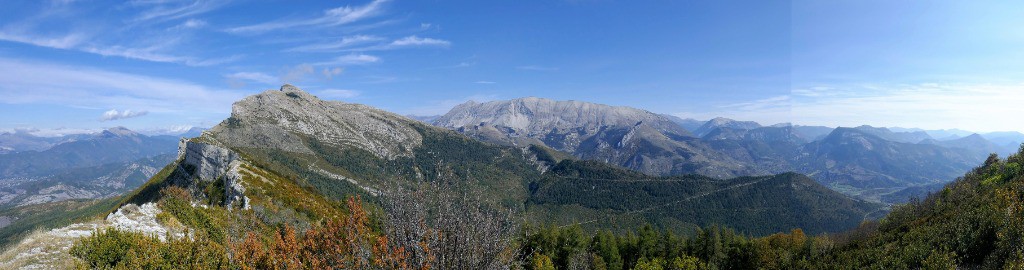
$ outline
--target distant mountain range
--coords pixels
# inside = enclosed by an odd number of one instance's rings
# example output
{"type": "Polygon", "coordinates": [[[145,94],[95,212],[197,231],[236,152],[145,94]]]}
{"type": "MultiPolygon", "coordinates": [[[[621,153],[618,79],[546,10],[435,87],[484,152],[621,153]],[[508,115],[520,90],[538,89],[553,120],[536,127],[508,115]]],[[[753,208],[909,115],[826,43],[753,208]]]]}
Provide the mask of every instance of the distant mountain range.
{"type": "Polygon", "coordinates": [[[1009,154],[1016,151],[1014,133],[991,133],[985,136],[975,135],[944,141],[935,140],[926,131],[902,129],[898,131],[864,125],[852,128],[838,128],[782,124],[763,126],[755,122],[719,118],[703,121],[656,114],[642,110],[576,101],[556,101],[538,98],[524,98],[483,103],[469,102],[456,106],[448,113],[434,120],[434,125],[451,129],[483,141],[512,146],[541,145],[565,152],[582,159],[598,160],[655,175],[665,176],[693,173],[717,177],[732,177],[748,175],[765,175],[793,171],[808,174],[820,182],[836,190],[870,200],[896,202],[907,199],[887,195],[911,187],[930,186],[934,183],[949,181],[985,159],[989,153],[1009,154]],[[988,141],[987,136],[1012,144],[999,144],[988,141]]]}
{"type": "Polygon", "coordinates": [[[72,199],[93,199],[120,195],[137,187],[154,174],[165,164],[173,160],[178,144],[179,136],[146,136],[122,127],[115,127],[95,134],[68,136],[60,138],[45,138],[22,134],[17,135],[30,141],[44,141],[49,140],[55,142],[54,146],[36,145],[44,150],[25,150],[12,153],[0,154],[0,208],[60,201],[72,199]]]}
{"type": "Polygon", "coordinates": [[[0,177],[5,178],[41,176],[51,174],[54,170],[89,167],[112,163],[125,162],[175,152],[178,138],[169,136],[150,137],[136,133],[127,129],[118,127],[105,130],[90,137],[58,144],[48,149],[41,151],[27,151],[0,155],[0,177]]]}
{"type": "MultiPolygon", "coordinates": [[[[26,151],[44,151],[56,145],[68,142],[92,138],[95,134],[86,133],[65,135],[56,137],[46,137],[34,135],[31,132],[23,130],[15,130],[17,131],[0,133],[0,154],[5,154],[26,151]]],[[[165,131],[154,133],[145,133],[152,137],[174,138],[183,137],[190,138],[199,136],[206,128],[192,127],[182,132],[169,132],[165,131]]]]}
{"type": "Polygon", "coordinates": [[[65,142],[74,141],[84,137],[89,137],[89,134],[75,134],[56,137],[44,137],[36,136],[26,131],[19,130],[12,133],[10,132],[0,133],[0,154],[10,153],[24,151],[40,151],[48,149],[53,146],[65,142]]]}
{"type": "MultiPolygon", "coordinates": [[[[434,125],[455,130],[466,135],[483,141],[513,146],[541,145],[572,154],[580,158],[604,161],[652,175],[668,175],[694,173],[715,177],[728,177],[760,173],[725,155],[710,148],[691,133],[668,117],[635,108],[619,107],[576,101],[556,101],[538,98],[525,98],[513,100],[482,103],[470,102],[456,106],[450,112],[435,120],[434,125]]],[[[703,124],[704,128],[721,123],[703,124]]]]}

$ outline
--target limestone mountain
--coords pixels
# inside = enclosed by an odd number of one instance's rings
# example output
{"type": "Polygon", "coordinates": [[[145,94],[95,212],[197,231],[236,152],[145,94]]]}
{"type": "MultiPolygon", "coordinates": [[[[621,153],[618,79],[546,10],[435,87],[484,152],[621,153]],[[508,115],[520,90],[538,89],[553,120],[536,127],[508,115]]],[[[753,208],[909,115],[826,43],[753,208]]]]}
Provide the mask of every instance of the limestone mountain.
{"type": "Polygon", "coordinates": [[[542,145],[586,159],[600,160],[653,175],[663,175],[697,173],[718,177],[726,177],[762,173],[745,167],[710,148],[669,117],[634,108],[613,106],[577,101],[559,101],[531,97],[519,99],[481,103],[471,101],[454,107],[451,111],[434,121],[434,125],[451,129],[483,141],[513,146],[542,145]]]}
{"type": "Polygon", "coordinates": [[[562,151],[574,152],[582,141],[609,127],[629,127],[639,124],[643,124],[663,133],[675,136],[686,136],[691,134],[667,117],[642,110],[626,107],[618,107],[578,101],[557,101],[532,97],[503,101],[496,101],[481,103],[471,101],[457,106],[447,113],[434,121],[435,125],[452,129],[470,126],[478,126],[482,123],[499,129],[506,128],[510,131],[509,137],[528,137],[540,140],[549,146],[562,151]]]}
{"type": "Polygon", "coordinates": [[[748,130],[758,128],[762,126],[756,122],[750,121],[739,121],[727,118],[721,117],[717,117],[706,122],[694,132],[697,136],[702,137],[715,130],[719,128],[728,128],[738,130],[748,130]]]}

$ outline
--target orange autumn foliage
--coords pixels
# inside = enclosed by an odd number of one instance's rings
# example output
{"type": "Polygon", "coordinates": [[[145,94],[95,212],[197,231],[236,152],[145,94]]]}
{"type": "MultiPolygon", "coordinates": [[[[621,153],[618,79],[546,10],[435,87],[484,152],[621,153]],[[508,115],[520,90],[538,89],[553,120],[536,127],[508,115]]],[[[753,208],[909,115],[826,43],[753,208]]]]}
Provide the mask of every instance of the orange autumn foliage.
{"type": "Polygon", "coordinates": [[[234,261],[242,269],[425,269],[430,269],[429,261],[423,265],[412,265],[409,261],[409,253],[406,247],[392,246],[388,238],[373,231],[369,224],[369,218],[358,196],[347,200],[347,205],[351,213],[343,218],[327,221],[323,225],[310,228],[299,238],[291,226],[287,225],[280,227],[269,244],[269,248],[251,231],[242,243],[234,246],[232,252],[234,261]]]}

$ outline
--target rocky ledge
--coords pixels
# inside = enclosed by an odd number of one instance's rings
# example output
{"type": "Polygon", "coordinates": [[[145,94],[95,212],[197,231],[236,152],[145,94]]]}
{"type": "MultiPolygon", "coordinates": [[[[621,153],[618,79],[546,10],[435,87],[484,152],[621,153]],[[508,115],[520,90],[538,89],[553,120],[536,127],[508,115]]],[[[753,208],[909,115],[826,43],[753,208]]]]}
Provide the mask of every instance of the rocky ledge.
{"type": "Polygon", "coordinates": [[[195,198],[206,198],[205,187],[216,183],[212,181],[223,181],[225,206],[230,208],[236,206],[243,208],[249,208],[248,198],[244,196],[245,188],[241,183],[241,176],[237,171],[243,162],[237,153],[229,149],[211,143],[182,139],[179,143],[179,164],[177,170],[184,173],[178,173],[168,180],[170,184],[182,187],[190,191],[195,198]]]}

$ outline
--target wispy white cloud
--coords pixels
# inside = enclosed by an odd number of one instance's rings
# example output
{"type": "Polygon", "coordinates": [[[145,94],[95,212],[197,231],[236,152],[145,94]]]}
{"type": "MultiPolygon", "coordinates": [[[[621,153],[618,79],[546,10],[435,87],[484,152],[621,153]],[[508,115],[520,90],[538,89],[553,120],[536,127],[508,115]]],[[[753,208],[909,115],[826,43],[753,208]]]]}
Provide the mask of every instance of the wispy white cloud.
{"type": "Polygon", "coordinates": [[[146,115],[149,112],[145,111],[138,111],[126,110],[120,111],[113,109],[103,113],[100,118],[101,121],[109,121],[123,119],[132,118],[146,115]]]}
{"type": "Polygon", "coordinates": [[[176,29],[195,29],[204,27],[208,24],[206,21],[198,19],[189,19],[184,22],[174,27],[176,29]]]}
{"type": "Polygon", "coordinates": [[[139,48],[116,46],[110,46],[106,47],[94,46],[84,47],[80,49],[81,51],[105,56],[110,56],[154,62],[183,64],[189,66],[206,66],[217,65],[236,61],[244,57],[240,55],[235,55],[226,57],[209,59],[202,59],[191,57],[172,55],[157,52],[166,49],[161,45],[151,47],[139,48]]]}
{"type": "Polygon", "coordinates": [[[184,63],[190,59],[186,57],[174,56],[157,53],[155,48],[131,48],[119,46],[101,47],[97,46],[95,47],[86,47],[81,49],[83,51],[105,56],[114,56],[155,62],[178,63],[184,63]]]}
{"type": "Polygon", "coordinates": [[[0,30],[0,40],[28,44],[36,46],[60,49],[70,49],[81,44],[89,36],[82,33],[76,33],[53,37],[47,37],[30,34],[19,33],[8,29],[0,30]]]}
{"type": "Polygon", "coordinates": [[[334,51],[358,45],[384,40],[384,38],[370,35],[357,35],[353,36],[342,37],[339,41],[321,43],[309,44],[288,49],[287,51],[306,52],[317,52],[334,51]]]}
{"type": "Polygon", "coordinates": [[[405,48],[424,47],[438,47],[445,48],[450,47],[452,43],[450,41],[432,38],[424,38],[414,35],[396,39],[390,42],[355,48],[345,49],[340,51],[377,51],[401,49],[405,48]]]}
{"type": "Polygon", "coordinates": [[[183,112],[184,108],[181,104],[189,104],[188,111],[198,113],[228,113],[232,103],[245,95],[239,92],[216,89],[193,83],[163,78],[131,74],[78,66],[72,66],[5,58],[0,59],[0,86],[0,103],[17,104],[52,104],[56,105],[101,108],[145,108],[152,113],[183,112]]]}
{"type": "Polygon", "coordinates": [[[213,11],[231,2],[227,0],[197,0],[193,1],[132,1],[128,3],[133,6],[145,8],[133,20],[134,22],[149,21],[164,21],[184,18],[212,11],[213,11]]]}
{"type": "Polygon", "coordinates": [[[230,55],[232,56],[220,57],[218,58],[200,59],[189,58],[184,61],[184,64],[191,66],[208,66],[219,65],[223,64],[237,61],[246,57],[243,55],[230,55]]]}
{"type": "Polygon", "coordinates": [[[154,62],[175,63],[193,66],[213,65],[237,60],[236,56],[212,59],[181,55],[183,44],[188,44],[189,32],[206,25],[205,21],[190,16],[211,11],[229,1],[133,1],[115,8],[120,11],[139,15],[133,19],[111,21],[116,16],[87,19],[91,15],[69,6],[72,3],[66,3],[20,20],[8,23],[0,29],[0,40],[27,44],[42,47],[77,51],[99,55],[154,62]],[[169,20],[184,20],[171,27],[162,26],[154,27],[150,22],[162,22],[169,20]]]}
{"type": "Polygon", "coordinates": [[[356,7],[348,6],[341,7],[325,10],[323,15],[319,17],[310,19],[282,20],[232,28],[226,31],[233,33],[259,33],[296,27],[321,26],[321,27],[342,25],[351,23],[376,16],[383,11],[384,5],[389,0],[375,0],[365,5],[356,7]]]}
{"type": "Polygon", "coordinates": [[[315,65],[330,65],[335,66],[358,65],[369,64],[379,62],[380,58],[376,56],[364,54],[350,54],[346,55],[339,56],[329,61],[323,62],[315,63],[315,65]]]}
{"type": "Polygon", "coordinates": [[[221,64],[242,59],[240,55],[211,59],[204,59],[160,53],[178,41],[172,39],[147,47],[129,47],[118,45],[107,46],[91,45],[84,41],[91,36],[83,33],[75,33],[53,37],[46,37],[29,34],[21,34],[0,29],[0,40],[22,43],[43,47],[58,49],[75,50],[105,56],[121,57],[130,59],[166,63],[177,63],[192,66],[204,66],[221,64]]]}
{"type": "Polygon", "coordinates": [[[292,83],[300,81],[308,75],[315,73],[315,68],[310,64],[301,64],[296,66],[286,68],[286,69],[281,77],[281,82],[292,83]]]}
{"type": "Polygon", "coordinates": [[[790,95],[783,95],[747,102],[742,102],[720,106],[720,108],[735,110],[750,111],[757,111],[767,109],[773,109],[783,107],[790,107],[792,104],[790,95]]]}
{"type": "Polygon", "coordinates": [[[340,67],[336,67],[332,68],[326,68],[322,69],[321,73],[325,78],[329,80],[333,78],[335,76],[342,74],[344,71],[344,69],[340,67]]]}
{"type": "Polygon", "coordinates": [[[238,88],[245,87],[248,82],[254,82],[262,84],[274,84],[279,82],[279,78],[264,73],[258,72],[238,72],[230,74],[224,75],[225,79],[227,79],[229,84],[233,87],[238,88]]]}
{"type": "Polygon", "coordinates": [[[433,46],[446,47],[451,45],[451,42],[444,40],[429,38],[421,38],[417,36],[413,35],[398,39],[389,44],[389,46],[394,47],[420,46],[433,46]]]}
{"type": "Polygon", "coordinates": [[[318,96],[322,98],[333,99],[347,99],[356,97],[360,95],[361,93],[355,90],[341,89],[327,89],[316,92],[318,96]]]}

